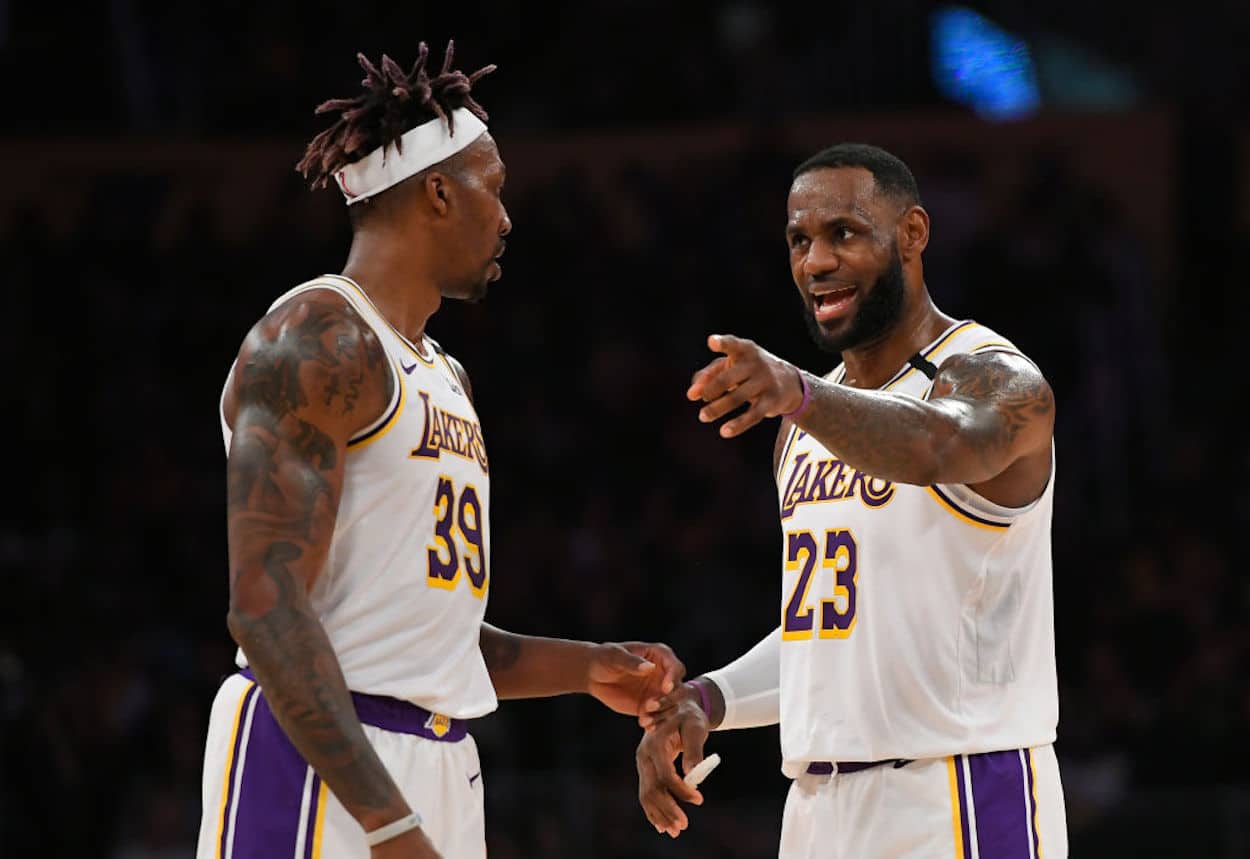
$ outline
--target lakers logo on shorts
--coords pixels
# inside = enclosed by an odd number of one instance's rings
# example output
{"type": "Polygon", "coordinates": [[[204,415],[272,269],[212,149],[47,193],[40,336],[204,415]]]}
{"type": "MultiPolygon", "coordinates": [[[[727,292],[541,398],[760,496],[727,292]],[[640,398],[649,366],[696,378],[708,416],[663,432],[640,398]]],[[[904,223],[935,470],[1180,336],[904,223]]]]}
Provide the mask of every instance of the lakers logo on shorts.
{"type": "Polygon", "coordinates": [[[451,725],[451,721],[449,717],[441,714],[431,714],[425,723],[425,727],[433,733],[437,738],[441,738],[449,732],[451,725]]]}

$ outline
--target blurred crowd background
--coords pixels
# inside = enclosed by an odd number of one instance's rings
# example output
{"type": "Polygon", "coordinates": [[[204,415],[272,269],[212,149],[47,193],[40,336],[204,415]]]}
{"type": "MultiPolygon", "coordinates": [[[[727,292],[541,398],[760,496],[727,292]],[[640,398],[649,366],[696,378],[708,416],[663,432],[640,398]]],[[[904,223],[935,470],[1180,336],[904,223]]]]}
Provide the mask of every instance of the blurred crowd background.
{"type": "MultiPolygon", "coordinates": [[[[912,164],[934,223],[926,279],[941,308],[1001,329],[1042,365],[1058,396],[1055,579],[1061,698],[1059,741],[1074,856],[1250,857],[1250,594],[1240,542],[1250,524],[1250,450],[1235,411],[1245,387],[1245,256],[1250,247],[1250,24],[1238,3],[1145,9],[1123,4],[995,2],[956,6],[907,0],[800,7],[742,0],[488,3],[419,10],[384,3],[98,2],[80,6],[1,0],[0,251],[8,323],[0,347],[16,389],[3,399],[9,485],[0,502],[0,855],[176,859],[193,855],[203,738],[211,699],[234,654],[226,628],[224,474],[217,406],[224,375],[244,334],[277,294],[318,273],[339,271],[350,234],[336,193],[307,193],[293,171],[321,100],[355,91],[355,50],[411,62],[418,40],[458,39],[457,67],[501,66],[478,90],[509,168],[507,200],[514,223],[503,279],[479,306],[443,306],[429,330],[470,369],[492,462],[494,570],[488,618],[509,630],[602,640],[659,639],[673,644],[694,674],[726,663],[776,624],[778,538],[769,425],[729,443],[701,424],[682,394],[713,330],[744,335],[816,372],[837,363],[809,345],[787,268],[782,229],[790,171],[801,158],[838,139],[887,146],[912,164]]],[[[491,857],[764,857],[775,855],[784,793],[775,728],[715,735],[709,747],[724,756],[686,835],[673,844],[649,827],[636,803],[635,726],[585,698],[509,703],[475,728],[484,761],[491,857]]]]}

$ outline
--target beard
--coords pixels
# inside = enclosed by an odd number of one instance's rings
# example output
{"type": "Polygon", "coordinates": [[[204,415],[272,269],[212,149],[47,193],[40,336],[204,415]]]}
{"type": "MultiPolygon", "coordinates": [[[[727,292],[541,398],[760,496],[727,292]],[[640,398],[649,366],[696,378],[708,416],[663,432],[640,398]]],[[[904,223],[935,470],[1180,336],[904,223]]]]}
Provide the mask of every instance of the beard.
{"type": "Polygon", "coordinates": [[[442,297],[473,304],[479,303],[485,299],[491,286],[495,281],[490,270],[496,261],[492,258],[484,270],[474,277],[467,277],[443,288],[442,297]]]}
{"type": "Polygon", "coordinates": [[[814,343],[824,352],[836,354],[873,342],[881,337],[896,325],[902,315],[905,286],[901,260],[896,243],[891,254],[891,260],[885,271],[879,276],[867,294],[862,304],[845,329],[841,333],[834,335],[827,333],[815,317],[813,308],[808,300],[800,294],[805,322],[814,343]]]}
{"type": "Polygon", "coordinates": [[[470,287],[463,299],[465,302],[473,304],[479,303],[486,298],[491,282],[490,280],[484,278],[470,287]]]}

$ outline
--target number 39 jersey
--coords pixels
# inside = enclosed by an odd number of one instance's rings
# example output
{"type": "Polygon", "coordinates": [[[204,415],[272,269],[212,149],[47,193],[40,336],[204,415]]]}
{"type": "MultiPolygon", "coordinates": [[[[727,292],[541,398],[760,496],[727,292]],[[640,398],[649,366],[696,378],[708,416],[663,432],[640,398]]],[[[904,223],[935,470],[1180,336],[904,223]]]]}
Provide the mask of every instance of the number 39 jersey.
{"type": "MultiPolygon", "coordinates": [[[[904,485],[859,472],[798,428],[790,430],[777,476],[783,537],[780,709],[781,740],[786,772],[794,777],[812,760],[849,761],[928,758],[1043,745],[1054,741],[1058,712],[1054,646],[1050,533],[1054,471],[1040,499],[1014,510],[990,503],[963,485],[904,485]]],[[[974,322],[955,324],[921,353],[934,365],[953,354],[992,351],[1019,352],[1007,340],[974,322]]],[[[907,365],[881,389],[918,398],[927,398],[932,383],[924,373],[907,365]]],[[[840,366],[829,378],[840,382],[846,371],[840,366]]]]}
{"type": "MultiPolygon", "coordinates": [[[[300,292],[330,289],[342,295],[371,327],[386,351],[395,392],[384,414],[349,441],[338,513],[326,564],[310,594],[311,604],[332,643],[350,689],[410,701],[431,711],[454,718],[476,718],[494,710],[498,703],[478,644],[490,578],[489,467],[480,425],[475,411],[455,372],[427,337],[421,351],[389,325],[361,288],[350,279],[328,275],[295,288],[278,299],[271,310],[300,292]]],[[[223,431],[228,452],[231,434],[223,418],[223,431]]]]}

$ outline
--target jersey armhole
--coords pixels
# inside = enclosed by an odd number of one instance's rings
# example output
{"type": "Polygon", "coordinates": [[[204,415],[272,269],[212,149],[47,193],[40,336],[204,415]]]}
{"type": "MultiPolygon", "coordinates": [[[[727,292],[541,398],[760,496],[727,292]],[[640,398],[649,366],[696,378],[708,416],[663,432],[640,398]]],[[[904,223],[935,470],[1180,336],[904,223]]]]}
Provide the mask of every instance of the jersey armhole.
{"type": "Polygon", "coordinates": [[[395,424],[403,410],[405,399],[405,391],[402,378],[387,349],[384,337],[371,315],[377,314],[379,320],[385,321],[368,300],[367,296],[350,280],[332,275],[327,275],[302,284],[281,297],[270,306],[270,311],[299,294],[319,289],[330,291],[340,296],[372,332],[380,348],[392,382],[392,392],[387,405],[375,420],[349,438],[346,448],[350,451],[359,449],[377,440],[395,424]]]}
{"type": "Polygon", "coordinates": [[[348,450],[357,450],[375,441],[387,432],[397,421],[404,408],[405,400],[405,390],[401,376],[388,354],[385,362],[393,384],[393,393],[387,406],[376,420],[350,438],[347,444],[348,450]]]}

